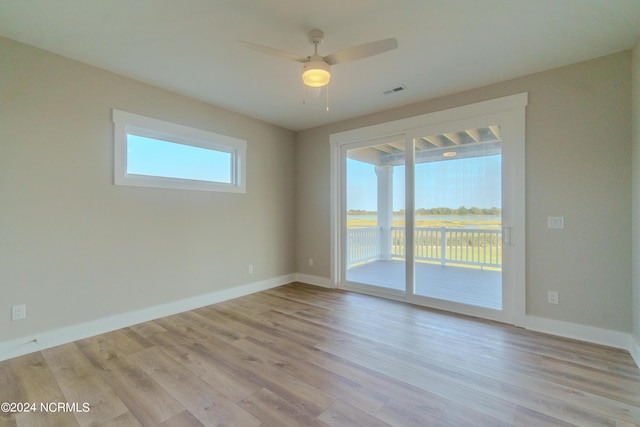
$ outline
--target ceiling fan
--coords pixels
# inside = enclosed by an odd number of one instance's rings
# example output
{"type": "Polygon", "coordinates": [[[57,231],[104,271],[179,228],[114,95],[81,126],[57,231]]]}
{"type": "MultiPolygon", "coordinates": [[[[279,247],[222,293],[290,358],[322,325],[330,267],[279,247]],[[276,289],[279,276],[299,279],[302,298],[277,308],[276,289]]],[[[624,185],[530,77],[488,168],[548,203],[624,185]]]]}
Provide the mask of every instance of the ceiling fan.
{"type": "Polygon", "coordinates": [[[326,56],[322,56],[318,54],[318,45],[324,41],[324,34],[322,30],[314,29],[309,32],[308,37],[309,42],[314,45],[314,55],[303,57],[295,54],[249,42],[240,42],[247,47],[254,50],[298,62],[303,64],[302,75],[302,79],[305,85],[310,87],[317,88],[325,86],[329,83],[331,77],[330,66],[365,58],[386,52],[397,48],[398,44],[396,38],[390,38],[376,41],[340,50],[331,54],[326,56]]]}

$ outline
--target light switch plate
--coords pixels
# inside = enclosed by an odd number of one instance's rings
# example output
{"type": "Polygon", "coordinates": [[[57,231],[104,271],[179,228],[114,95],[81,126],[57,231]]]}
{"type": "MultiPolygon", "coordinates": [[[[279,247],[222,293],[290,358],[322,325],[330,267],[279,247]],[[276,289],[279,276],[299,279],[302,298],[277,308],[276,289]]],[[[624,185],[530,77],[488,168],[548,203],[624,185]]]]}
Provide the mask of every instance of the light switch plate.
{"type": "Polygon", "coordinates": [[[20,305],[14,305],[10,308],[12,308],[11,313],[11,319],[14,320],[21,320],[26,318],[26,305],[22,304],[20,305]]]}
{"type": "Polygon", "coordinates": [[[564,217],[562,216],[549,216],[548,219],[548,228],[551,229],[564,229],[564,217]]]}

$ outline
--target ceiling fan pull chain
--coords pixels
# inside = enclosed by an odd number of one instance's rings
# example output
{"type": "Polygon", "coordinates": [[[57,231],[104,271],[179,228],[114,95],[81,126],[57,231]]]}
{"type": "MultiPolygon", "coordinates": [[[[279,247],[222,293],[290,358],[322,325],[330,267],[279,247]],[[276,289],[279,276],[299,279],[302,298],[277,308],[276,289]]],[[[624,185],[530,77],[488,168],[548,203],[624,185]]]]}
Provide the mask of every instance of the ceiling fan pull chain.
{"type": "Polygon", "coordinates": [[[327,84],[326,87],[326,110],[328,113],[329,109],[329,84],[327,84]]]}
{"type": "Polygon", "coordinates": [[[302,90],[303,88],[302,98],[302,104],[305,105],[306,105],[306,86],[303,82],[302,85],[302,90]]]}

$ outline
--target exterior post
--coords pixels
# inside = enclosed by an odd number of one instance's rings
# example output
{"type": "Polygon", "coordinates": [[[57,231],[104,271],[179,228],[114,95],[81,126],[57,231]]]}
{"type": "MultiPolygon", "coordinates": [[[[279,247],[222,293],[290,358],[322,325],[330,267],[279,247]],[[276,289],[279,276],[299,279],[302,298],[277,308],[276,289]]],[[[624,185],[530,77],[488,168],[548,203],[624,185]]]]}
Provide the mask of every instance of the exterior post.
{"type": "Polygon", "coordinates": [[[380,259],[385,260],[392,260],[392,250],[391,229],[393,221],[393,166],[388,165],[374,167],[377,177],[377,208],[379,235],[379,239],[380,259]]]}
{"type": "Polygon", "coordinates": [[[447,247],[446,234],[446,227],[441,227],[440,231],[441,233],[441,263],[442,265],[446,265],[446,251],[447,247]]]}

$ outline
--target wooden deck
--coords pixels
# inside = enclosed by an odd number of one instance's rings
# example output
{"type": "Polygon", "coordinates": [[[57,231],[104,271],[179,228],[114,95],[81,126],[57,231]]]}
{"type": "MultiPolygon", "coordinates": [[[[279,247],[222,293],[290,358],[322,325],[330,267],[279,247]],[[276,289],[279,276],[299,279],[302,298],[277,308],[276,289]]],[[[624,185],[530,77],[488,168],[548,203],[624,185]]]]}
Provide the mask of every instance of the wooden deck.
{"type": "Polygon", "coordinates": [[[640,426],[640,371],[626,351],[541,334],[501,324],[440,312],[361,294],[297,284],[292,284],[0,362],[0,402],[36,403],[36,412],[0,412],[0,426],[181,426],[362,426],[370,427],[395,426],[640,426]],[[43,412],[39,403],[79,403],[79,410],[43,412]],[[83,412],[85,401],[91,409],[83,412]]]}
{"type": "MultiPolygon", "coordinates": [[[[442,265],[418,262],[415,266],[415,286],[417,295],[498,310],[502,310],[502,289],[501,272],[493,270],[442,265]]],[[[405,290],[405,260],[373,261],[350,268],[347,272],[347,280],[358,283],[377,286],[389,289],[405,290]]]]}

